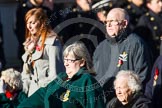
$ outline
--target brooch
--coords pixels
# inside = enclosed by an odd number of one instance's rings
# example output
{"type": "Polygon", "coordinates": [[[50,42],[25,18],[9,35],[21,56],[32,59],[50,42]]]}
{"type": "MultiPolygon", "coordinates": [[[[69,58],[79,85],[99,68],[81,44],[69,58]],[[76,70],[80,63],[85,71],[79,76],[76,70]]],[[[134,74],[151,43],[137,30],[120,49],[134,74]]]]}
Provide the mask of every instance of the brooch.
{"type": "Polygon", "coordinates": [[[65,101],[69,100],[70,90],[68,90],[60,96],[61,101],[65,102],[65,101]]]}
{"type": "Polygon", "coordinates": [[[127,58],[128,54],[126,52],[122,52],[124,53],[119,55],[119,59],[118,62],[117,67],[119,67],[124,63],[122,62],[127,61],[127,58]]]}
{"type": "Polygon", "coordinates": [[[16,97],[17,93],[13,92],[13,93],[7,90],[6,89],[6,93],[5,94],[8,99],[12,100],[16,97]]]}
{"type": "Polygon", "coordinates": [[[37,45],[36,46],[36,50],[39,51],[41,50],[41,47],[37,45]]]}
{"type": "Polygon", "coordinates": [[[159,74],[159,69],[157,68],[156,67],[154,77],[153,86],[156,86],[156,82],[158,78],[159,74]]]}

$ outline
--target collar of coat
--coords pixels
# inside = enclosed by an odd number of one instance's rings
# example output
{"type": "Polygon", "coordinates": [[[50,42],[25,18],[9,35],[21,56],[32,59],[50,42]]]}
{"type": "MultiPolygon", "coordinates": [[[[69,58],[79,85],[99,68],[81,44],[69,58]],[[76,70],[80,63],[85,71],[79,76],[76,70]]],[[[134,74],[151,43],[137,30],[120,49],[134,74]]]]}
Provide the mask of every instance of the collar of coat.
{"type": "Polygon", "coordinates": [[[122,30],[124,31],[121,31],[119,35],[113,38],[112,38],[109,36],[107,36],[107,40],[112,44],[120,43],[127,38],[128,35],[127,30],[122,30]]]}
{"type": "MultiPolygon", "coordinates": [[[[53,45],[56,39],[56,36],[54,35],[50,35],[52,36],[48,36],[46,39],[44,44],[49,45],[53,45]]],[[[35,51],[32,55],[32,60],[31,61],[39,59],[42,55],[43,54],[43,50],[38,50],[40,51],[36,50],[35,51]]],[[[26,62],[28,61],[28,58],[29,54],[30,53],[26,52],[25,53],[22,57],[23,61],[26,62]]],[[[41,37],[39,41],[40,43],[41,41],[41,37]]]]}
{"type": "Polygon", "coordinates": [[[65,80],[71,81],[77,80],[81,75],[81,74],[86,73],[88,73],[85,67],[81,67],[83,68],[80,68],[78,72],[70,79],[69,80],[68,77],[68,75],[67,74],[63,74],[61,78],[63,81],[67,81],[65,80]]]}
{"type": "Polygon", "coordinates": [[[112,99],[113,101],[112,105],[111,103],[112,108],[122,107],[123,108],[131,108],[139,98],[139,97],[143,96],[143,93],[139,91],[140,92],[135,93],[132,95],[132,99],[130,100],[128,104],[124,105],[115,97],[116,98],[112,99]]]}

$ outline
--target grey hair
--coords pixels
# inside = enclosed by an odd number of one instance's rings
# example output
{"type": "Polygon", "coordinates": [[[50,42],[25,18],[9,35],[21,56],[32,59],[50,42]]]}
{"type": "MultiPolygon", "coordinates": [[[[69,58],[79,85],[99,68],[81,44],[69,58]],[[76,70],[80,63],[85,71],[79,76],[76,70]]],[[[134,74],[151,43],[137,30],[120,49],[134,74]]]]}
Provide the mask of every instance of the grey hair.
{"type": "Polygon", "coordinates": [[[7,78],[5,77],[9,78],[9,82],[7,82],[9,86],[10,86],[16,89],[17,90],[23,89],[22,88],[22,82],[21,77],[21,73],[16,70],[12,68],[8,68],[10,69],[7,69],[1,72],[1,77],[3,77],[7,78]]]}
{"type": "Polygon", "coordinates": [[[119,71],[115,78],[114,84],[115,86],[116,80],[117,79],[121,77],[124,77],[127,81],[128,86],[131,90],[133,93],[138,92],[142,89],[141,81],[138,75],[137,74],[136,75],[134,71],[126,70],[123,70],[119,71]]]}
{"type": "Polygon", "coordinates": [[[75,42],[72,44],[66,47],[63,53],[64,58],[65,57],[69,55],[70,55],[77,59],[81,59],[85,60],[85,66],[89,71],[93,73],[94,72],[93,69],[93,64],[91,58],[85,45],[83,45],[85,44],[79,41],[78,41],[76,42],[75,42]]]}

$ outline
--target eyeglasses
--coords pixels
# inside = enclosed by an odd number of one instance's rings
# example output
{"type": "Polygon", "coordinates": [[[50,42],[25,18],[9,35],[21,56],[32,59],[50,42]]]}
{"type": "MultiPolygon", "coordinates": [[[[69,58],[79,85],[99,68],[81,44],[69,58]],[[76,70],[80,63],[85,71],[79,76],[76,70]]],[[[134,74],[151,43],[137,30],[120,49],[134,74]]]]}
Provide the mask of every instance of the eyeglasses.
{"type": "Polygon", "coordinates": [[[119,87],[114,87],[115,90],[127,90],[129,88],[127,86],[121,87],[117,86],[119,87]]]}
{"type": "Polygon", "coordinates": [[[113,26],[118,25],[124,21],[122,20],[106,20],[105,23],[107,25],[112,25],[113,26]]]}
{"type": "Polygon", "coordinates": [[[73,63],[78,60],[82,60],[80,59],[73,59],[75,60],[71,59],[64,59],[64,62],[71,63],[73,63]]]}

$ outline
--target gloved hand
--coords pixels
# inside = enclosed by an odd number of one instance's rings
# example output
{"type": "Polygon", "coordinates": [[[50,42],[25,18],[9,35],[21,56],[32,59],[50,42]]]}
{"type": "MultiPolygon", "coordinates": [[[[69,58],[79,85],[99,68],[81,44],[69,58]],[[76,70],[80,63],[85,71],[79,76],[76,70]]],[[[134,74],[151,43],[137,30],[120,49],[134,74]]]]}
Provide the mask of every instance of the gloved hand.
{"type": "Polygon", "coordinates": [[[4,82],[5,81],[0,78],[0,93],[4,93],[6,88],[6,86],[4,82]]]}

